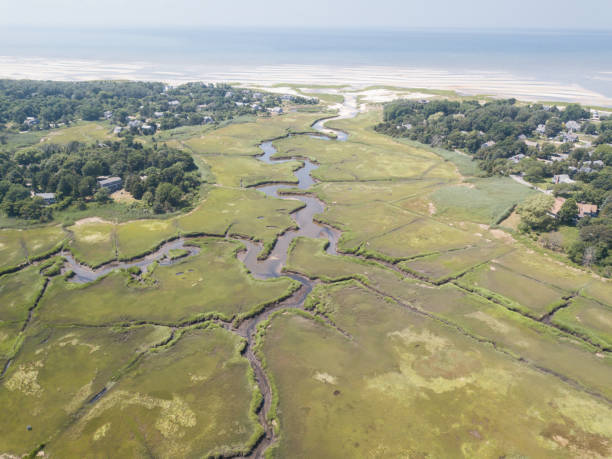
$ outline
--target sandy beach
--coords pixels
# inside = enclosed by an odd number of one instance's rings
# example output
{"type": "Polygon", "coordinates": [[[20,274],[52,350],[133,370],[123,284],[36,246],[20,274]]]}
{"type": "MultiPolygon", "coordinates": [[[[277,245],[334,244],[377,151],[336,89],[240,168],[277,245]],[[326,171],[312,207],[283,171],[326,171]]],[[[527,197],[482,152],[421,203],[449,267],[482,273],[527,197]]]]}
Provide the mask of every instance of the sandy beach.
{"type": "MultiPolygon", "coordinates": [[[[21,58],[0,56],[0,78],[25,79],[42,79],[66,81],[82,81],[96,79],[144,80],[159,81],[176,84],[192,81],[243,83],[249,85],[269,86],[281,83],[311,85],[347,85],[345,89],[362,90],[370,86],[390,86],[409,89],[426,89],[449,90],[468,95],[488,95],[500,97],[511,97],[531,101],[546,101],[577,102],[589,105],[612,107],[612,98],[574,84],[519,78],[509,73],[488,71],[453,72],[435,69],[381,66],[358,66],[352,67],[320,65],[214,66],[199,65],[185,66],[170,70],[160,68],[155,64],[148,62],[123,63],[76,59],[21,58]]],[[[370,95],[371,101],[383,102],[394,97],[391,90],[387,96],[376,92],[370,95]]]]}

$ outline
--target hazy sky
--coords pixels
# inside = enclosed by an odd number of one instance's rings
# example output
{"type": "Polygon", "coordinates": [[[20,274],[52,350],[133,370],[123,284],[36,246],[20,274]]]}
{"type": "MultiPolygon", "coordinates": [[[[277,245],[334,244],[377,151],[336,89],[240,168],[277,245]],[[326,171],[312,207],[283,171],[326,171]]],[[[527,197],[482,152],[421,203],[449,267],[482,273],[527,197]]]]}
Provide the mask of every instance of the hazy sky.
{"type": "Polygon", "coordinates": [[[612,0],[455,0],[207,0],[28,0],[24,1],[0,0],[0,25],[73,26],[117,27],[134,26],[142,27],[177,26],[246,26],[365,27],[369,26],[408,27],[511,28],[517,27],[547,28],[612,29],[612,0]]]}

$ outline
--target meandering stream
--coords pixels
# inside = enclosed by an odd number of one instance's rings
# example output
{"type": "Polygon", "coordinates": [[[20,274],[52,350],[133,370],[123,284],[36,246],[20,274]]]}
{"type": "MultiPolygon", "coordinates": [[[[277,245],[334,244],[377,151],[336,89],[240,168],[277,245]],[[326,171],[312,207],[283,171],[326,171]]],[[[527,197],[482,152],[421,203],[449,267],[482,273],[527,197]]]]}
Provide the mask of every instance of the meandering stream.
{"type": "MultiPolygon", "coordinates": [[[[328,242],[327,253],[336,254],[337,244],[341,234],[338,230],[318,223],[313,220],[314,215],[324,212],[325,204],[314,196],[303,195],[279,194],[281,190],[295,188],[294,184],[259,185],[256,189],[271,197],[286,200],[298,200],[305,204],[302,208],[291,215],[297,229],[288,231],[279,236],[273,249],[266,259],[258,261],[258,255],[263,248],[262,244],[242,239],[247,249],[237,255],[255,278],[266,279],[286,275],[299,282],[301,286],[295,293],[285,300],[242,322],[236,327],[230,322],[218,321],[224,328],[244,338],[247,344],[243,353],[252,366],[258,386],[263,396],[263,401],[258,413],[259,420],[264,429],[264,435],[249,456],[257,458],[263,457],[265,450],[277,440],[273,425],[267,420],[272,399],[271,386],[260,361],[253,350],[257,325],[268,318],[275,311],[286,308],[302,308],[306,298],[314,286],[314,281],[296,274],[283,274],[291,242],[298,237],[325,238],[328,242]]],[[[64,271],[72,271],[71,281],[81,283],[90,282],[116,269],[138,266],[144,273],[152,263],[157,262],[162,265],[169,265],[183,259],[173,260],[169,257],[169,252],[174,249],[185,249],[189,252],[186,256],[196,255],[199,251],[198,247],[190,246],[188,238],[180,238],[163,244],[154,252],[142,258],[128,262],[115,261],[94,269],[81,264],[68,252],[62,253],[66,261],[64,271]]],[[[297,157],[275,159],[271,158],[277,151],[271,141],[264,141],[260,146],[262,153],[258,159],[268,164],[278,164],[292,160],[300,160],[304,165],[293,173],[298,180],[297,189],[308,190],[316,183],[311,174],[319,166],[308,159],[297,157]]],[[[308,135],[322,141],[346,141],[348,135],[344,132],[324,127],[327,120],[353,117],[358,113],[355,95],[345,95],[345,102],[340,108],[340,116],[318,121],[311,126],[321,134],[295,134],[308,135]]]]}

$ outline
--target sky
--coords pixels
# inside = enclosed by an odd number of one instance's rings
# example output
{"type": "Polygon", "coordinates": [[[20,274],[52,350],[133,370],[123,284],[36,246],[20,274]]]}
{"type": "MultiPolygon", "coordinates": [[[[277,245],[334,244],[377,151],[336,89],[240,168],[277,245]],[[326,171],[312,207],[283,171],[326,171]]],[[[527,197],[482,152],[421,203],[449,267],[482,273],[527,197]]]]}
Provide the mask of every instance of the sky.
{"type": "Polygon", "coordinates": [[[30,0],[24,1],[0,0],[0,26],[92,27],[109,28],[207,27],[222,26],[247,27],[343,27],[444,28],[522,28],[612,30],[612,0],[493,0],[258,0],[30,0]]]}

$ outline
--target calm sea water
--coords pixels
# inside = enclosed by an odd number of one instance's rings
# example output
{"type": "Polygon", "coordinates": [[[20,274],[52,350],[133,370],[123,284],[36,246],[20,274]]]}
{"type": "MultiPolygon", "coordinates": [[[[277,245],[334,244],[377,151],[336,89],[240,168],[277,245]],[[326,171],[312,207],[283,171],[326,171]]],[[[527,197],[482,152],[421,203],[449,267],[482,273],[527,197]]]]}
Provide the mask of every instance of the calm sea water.
{"type": "Polygon", "coordinates": [[[575,31],[465,31],[407,30],[227,29],[94,30],[64,29],[6,29],[0,30],[0,56],[97,59],[118,62],[147,61],[166,69],[180,69],[181,65],[205,64],[216,65],[272,65],[293,64],[357,66],[362,65],[389,65],[406,67],[469,71],[505,71],[518,76],[565,83],[573,83],[612,97],[612,31],[591,32],[575,31]]]}

